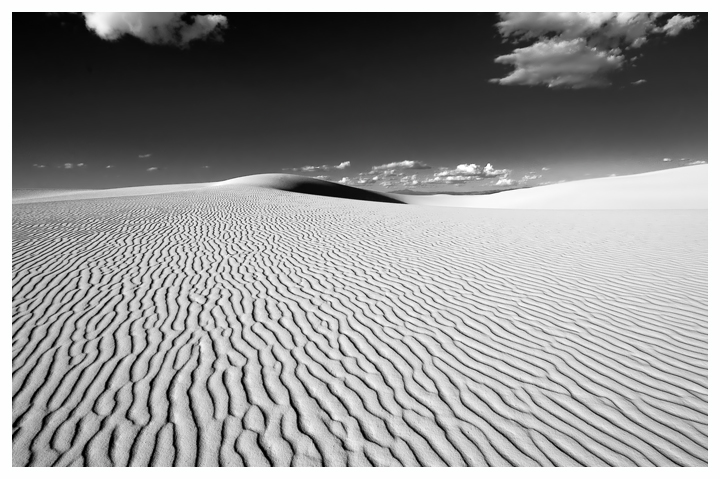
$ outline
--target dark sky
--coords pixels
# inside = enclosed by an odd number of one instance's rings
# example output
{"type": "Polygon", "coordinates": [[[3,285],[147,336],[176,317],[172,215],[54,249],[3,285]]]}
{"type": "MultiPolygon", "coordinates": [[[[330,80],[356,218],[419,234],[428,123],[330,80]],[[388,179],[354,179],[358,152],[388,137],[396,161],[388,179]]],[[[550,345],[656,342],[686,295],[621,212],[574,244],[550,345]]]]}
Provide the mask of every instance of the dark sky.
{"type": "MultiPolygon", "coordinates": [[[[694,27],[672,37],[656,35],[631,55],[642,55],[611,74],[612,85],[602,88],[559,89],[543,86],[501,85],[488,80],[507,76],[513,68],[493,60],[531,42],[515,44],[502,40],[495,14],[228,14],[222,41],[197,40],[184,47],[151,44],[129,35],[109,42],[89,30],[82,15],[14,14],[13,19],[13,188],[95,188],[211,181],[313,165],[335,165],[349,161],[350,167],[303,174],[355,178],[377,165],[405,161],[423,162],[433,169],[408,171],[421,177],[462,164],[492,165],[496,169],[511,170],[509,178],[517,180],[533,171],[543,176],[529,184],[641,172],[681,166],[680,158],[707,160],[708,132],[708,46],[707,15],[698,15],[694,27]]],[[[483,189],[494,185],[495,178],[463,183],[462,189],[483,189]]],[[[452,185],[433,185],[446,190],[452,185]]]]}

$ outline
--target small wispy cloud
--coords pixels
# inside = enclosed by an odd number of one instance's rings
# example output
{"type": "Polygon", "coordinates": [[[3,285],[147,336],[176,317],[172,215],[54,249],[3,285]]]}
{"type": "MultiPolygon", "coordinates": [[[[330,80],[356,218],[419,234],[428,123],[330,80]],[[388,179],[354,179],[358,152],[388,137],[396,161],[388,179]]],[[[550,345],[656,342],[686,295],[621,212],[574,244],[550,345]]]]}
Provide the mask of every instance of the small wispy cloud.
{"type": "Polygon", "coordinates": [[[543,167],[542,166],[541,171],[548,171],[551,169],[548,167],[543,167]]]}
{"type": "Polygon", "coordinates": [[[671,162],[674,161],[670,158],[663,158],[662,161],[665,162],[671,162]]]}
{"type": "Polygon", "coordinates": [[[152,172],[150,171],[155,171],[159,168],[155,167],[151,167],[146,169],[148,170],[146,171],[152,172]]]}
{"type": "Polygon", "coordinates": [[[227,17],[220,15],[190,15],[180,12],[162,12],[158,13],[136,12],[90,12],[81,14],[85,17],[86,27],[105,40],[116,40],[125,35],[133,36],[149,44],[159,44],[179,46],[185,46],[191,41],[210,38],[220,41],[222,32],[228,26],[227,17]]]}
{"type": "Polygon", "coordinates": [[[686,166],[697,165],[703,164],[707,164],[707,161],[703,160],[695,160],[697,161],[692,161],[686,164],[686,166]]]}
{"type": "Polygon", "coordinates": [[[320,180],[327,181],[331,178],[330,177],[326,175],[322,175],[318,176],[315,176],[312,178],[320,180]]]}
{"type": "Polygon", "coordinates": [[[86,165],[83,163],[75,163],[77,164],[71,163],[65,163],[63,164],[58,166],[58,168],[65,169],[71,169],[80,167],[84,167],[86,165]]]}
{"type": "Polygon", "coordinates": [[[33,167],[41,169],[46,167],[45,165],[41,164],[33,164],[33,167]]]}
{"type": "Polygon", "coordinates": [[[535,173],[531,173],[523,176],[519,181],[519,183],[524,184],[530,181],[533,181],[538,179],[542,177],[543,176],[535,173]]]}
{"type": "Polygon", "coordinates": [[[114,168],[114,165],[108,165],[107,164],[106,169],[110,169],[114,168]]]}
{"type": "Polygon", "coordinates": [[[152,154],[148,154],[150,153],[146,154],[140,154],[139,153],[138,158],[148,158],[152,156],[152,154]]]}
{"type": "Polygon", "coordinates": [[[310,165],[297,168],[287,168],[283,171],[308,172],[322,171],[337,170],[343,170],[347,168],[351,165],[351,161],[346,161],[336,165],[324,165],[314,166],[310,165]]]}
{"type": "Polygon", "coordinates": [[[639,79],[639,80],[631,82],[632,85],[640,85],[646,83],[646,80],[644,79],[639,79]]]}

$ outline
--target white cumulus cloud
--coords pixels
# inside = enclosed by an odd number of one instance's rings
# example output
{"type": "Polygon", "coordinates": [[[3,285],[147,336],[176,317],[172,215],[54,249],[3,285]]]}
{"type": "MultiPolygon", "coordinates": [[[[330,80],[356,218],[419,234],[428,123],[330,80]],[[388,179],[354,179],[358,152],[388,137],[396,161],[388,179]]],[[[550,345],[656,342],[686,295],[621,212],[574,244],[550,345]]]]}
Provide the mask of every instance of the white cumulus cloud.
{"type": "Polygon", "coordinates": [[[125,35],[131,35],[151,44],[161,44],[183,46],[194,40],[205,38],[219,38],[223,29],[227,27],[227,18],[221,15],[185,15],[181,13],[164,12],[156,13],[128,12],[91,12],[83,13],[87,27],[100,37],[107,40],[115,40],[125,35]]]}
{"type": "Polygon", "coordinates": [[[518,184],[518,182],[509,178],[500,178],[495,185],[498,186],[514,186],[518,184]]]}
{"type": "Polygon", "coordinates": [[[155,171],[159,168],[155,167],[151,167],[146,170],[148,171],[155,171]]]}
{"type": "Polygon", "coordinates": [[[452,170],[443,170],[435,174],[436,177],[444,177],[459,176],[469,178],[490,178],[494,177],[505,176],[509,174],[511,170],[505,169],[495,169],[492,164],[488,163],[484,167],[476,164],[461,164],[452,170]]]}
{"type": "Polygon", "coordinates": [[[411,170],[426,169],[430,169],[431,167],[423,162],[414,160],[407,160],[399,162],[393,162],[377,166],[373,166],[370,173],[372,174],[378,172],[392,170],[411,170]]]}
{"type": "MultiPolygon", "coordinates": [[[[634,12],[576,12],[556,13],[499,13],[501,21],[495,25],[504,37],[535,42],[531,45],[515,49],[512,53],[495,58],[496,62],[510,65],[515,69],[507,76],[489,81],[503,85],[544,85],[550,87],[582,88],[606,86],[610,84],[609,75],[623,66],[625,62],[624,50],[640,48],[653,35],[664,35],[673,36],[694,25],[695,16],[674,15],[664,26],[660,26],[662,13],[634,12]]],[[[639,80],[632,83],[638,85],[646,81],[639,80]]],[[[631,58],[631,63],[637,55],[631,58]]]]}
{"type": "Polygon", "coordinates": [[[662,161],[665,162],[669,162],[674,161],[670,158],[663,158],[662,161]]]}
{"type": "Polygon", "coordinates": [[[513,65],[514,71],[504,78],[490,80],[501,85],[546,85],[550,87],[559,87],[582,88],[604,86],[609,85],[608,74],[617,69],[623,64],[624,58],[618,50],[606,51],[596,48],[589,47],[584,39],[562,40],[551,39],[539,41],[532,45],[527,47],[515,49],[513,53],[496,58],[495,62],[513,65]]]}
{"type": "Polygon", "coordinates": [[[671,36],[675,36],[679,34],[683,29],[689,29],[693,28],[695,21],[696,17],[693,16],[685,17],[681,15],[676,15],[671,17],[662,29],[667,35],[671,36]]]}

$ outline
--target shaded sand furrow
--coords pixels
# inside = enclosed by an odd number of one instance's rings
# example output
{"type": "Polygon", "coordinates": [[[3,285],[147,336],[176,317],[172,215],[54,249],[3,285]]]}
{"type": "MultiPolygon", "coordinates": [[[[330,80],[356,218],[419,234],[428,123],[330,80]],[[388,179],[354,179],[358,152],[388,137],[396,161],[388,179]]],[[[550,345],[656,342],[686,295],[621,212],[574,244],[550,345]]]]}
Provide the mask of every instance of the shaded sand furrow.
{"type": "Polygon", "coordinates": [[[707,211],[516,211],[453,209],[360,202],[229,184],[174,193],[13,204],[13,461],[15,465],[328,465],[469,465],[707,465],[707,211]]]}

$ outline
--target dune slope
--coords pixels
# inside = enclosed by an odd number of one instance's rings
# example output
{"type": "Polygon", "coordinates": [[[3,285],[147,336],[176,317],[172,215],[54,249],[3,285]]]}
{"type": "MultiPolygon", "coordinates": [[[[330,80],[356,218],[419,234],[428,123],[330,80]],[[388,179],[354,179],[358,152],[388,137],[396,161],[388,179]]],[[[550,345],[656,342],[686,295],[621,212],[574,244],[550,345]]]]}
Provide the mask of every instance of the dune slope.
{"type": "Polygon", "coordinates": [[[614,209],[708,209],[708,165],[706,164],[625,176],[590,179],[523,189],[511,190],[490,195],[468,196],[434,195],[427,196],[391,195],[405,203],[420,205],[514,209],[614,209]]]}
{"type": "Polygon", "coordinates": [[[12,376],[13,464],[17,466],[82,465],[478,465],[707,465],[707,211],[507,211],[416,207],[308,195],[231,183],[172,193],[13,204],[12,376]]]}
{"type": "Polygon", "coordinates": [[[223,181],[215,184],[219,186],[250,186],[267,188],[275,190],[309,194],[320,196],[333,197],[366,201],[371,201],[393,203],[405,203],[393,195],[347,186],[332,182],[290,174],[260,174],[223,181]]]}

